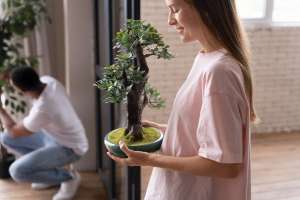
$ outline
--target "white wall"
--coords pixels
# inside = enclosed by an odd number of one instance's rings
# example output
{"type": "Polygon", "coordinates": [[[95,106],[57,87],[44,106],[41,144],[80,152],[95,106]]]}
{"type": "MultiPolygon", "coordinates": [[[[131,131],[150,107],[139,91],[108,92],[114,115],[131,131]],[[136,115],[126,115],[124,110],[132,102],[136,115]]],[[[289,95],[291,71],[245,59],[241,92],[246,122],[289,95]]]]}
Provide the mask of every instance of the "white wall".
{"type": "Polygon", "coordinates": [[[254,129],[257,132],[272,132],[295,131],[300,130],[300,27],[273,27],[271,28],[248,28],[248,33],[252,47],[253,57],[253,72],[255,80],[255,98],[257,111],[262,121],[263,122],[254,129]]]}
{"type": "Polygon", "coordinates": [[[62,83],[65,85],[65,47],[64,34],[65,36],[64,29],[64,16],[63,1],[61,0],[47,0],[47,12],[48,14],[51,18],[51,23],[45,23],[47,24],[46,28],[47,32],[50,61],[50,66],[53,77],[54,76],[62,83]]]}
{"type": "Polygon", "coordinates": [[[92,0],[64,0],[65,35],[66,75],[66,87],[73,104],[83,123],[84,124],[90,145],[90,149],[86,156],[78,163],[77,167],[83,170],[96,170],[96,141],[95,130],[96,126],[95,94],[95,89],[93,86],[95,74],[94,67],[94,40],[93,7],[92,0]]]}
{"type": "MultiPolygon", "coordinates": [[[[247,28],[252,49],[253,55],[253,71],[255,82],[255,99],[257,111],[262,121],[258,126],[253,128],[253,132],[271,132],[294,131],[300,130],[300,27],[274,27],[272,28],[247,28]]],[[[182,44],[177,34],[172,28],[167,25],[167,15],[168,10],[165,5],[164,1],[158,0],[147,1],[142,0],[142,19],[152,23],[162,34],[166,42],[171,46],[171,50],[177,57],[170,61],[163,61],[151,59],[148,60],[150,67],[150,82],[160,90],[162,95],[167,101],[167,108],[160,110],[146,110],[144,118],[161,122],[166,122],[168,117],[175,94],[181,84],[186,76],[192,64],[194,57],[199,47],[195,44],[182,44]]]]}

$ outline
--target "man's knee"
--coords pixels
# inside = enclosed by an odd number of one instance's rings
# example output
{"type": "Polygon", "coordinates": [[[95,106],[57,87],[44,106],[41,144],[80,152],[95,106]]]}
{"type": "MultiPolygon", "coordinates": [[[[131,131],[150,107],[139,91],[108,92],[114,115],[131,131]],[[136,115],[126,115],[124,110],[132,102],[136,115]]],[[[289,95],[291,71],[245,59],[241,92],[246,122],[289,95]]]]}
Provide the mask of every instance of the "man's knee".
{"type": "Polygon", "coordinates": [[[25,182],[29,181],[30,173],[31,175],[31,170],[27,167],[21,162],[18,161],[20,160],[16,160],[11,166],[10,165],[9,172],[13,180],[17,182],[25,182]]]}

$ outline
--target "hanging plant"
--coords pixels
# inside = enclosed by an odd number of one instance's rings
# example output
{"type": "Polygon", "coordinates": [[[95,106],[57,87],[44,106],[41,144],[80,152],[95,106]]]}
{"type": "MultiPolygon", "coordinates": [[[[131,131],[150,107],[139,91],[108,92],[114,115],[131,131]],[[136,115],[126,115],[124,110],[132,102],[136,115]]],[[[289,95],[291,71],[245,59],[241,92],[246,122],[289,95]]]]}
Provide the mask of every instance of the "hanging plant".
{"type": "Polygon", "coordinates": [[[23,46],[21,40],[29,35],[39,23],[42,19],[46,19],[50,20],[46,13],[46,4],[45,0],[2,0],[2,10],[3,14],[0,20],[0,72],[5,72],[9,69],[20,66],[36,67],[38,64],[36,57],[24,57],[22,54],[23,46]]]}

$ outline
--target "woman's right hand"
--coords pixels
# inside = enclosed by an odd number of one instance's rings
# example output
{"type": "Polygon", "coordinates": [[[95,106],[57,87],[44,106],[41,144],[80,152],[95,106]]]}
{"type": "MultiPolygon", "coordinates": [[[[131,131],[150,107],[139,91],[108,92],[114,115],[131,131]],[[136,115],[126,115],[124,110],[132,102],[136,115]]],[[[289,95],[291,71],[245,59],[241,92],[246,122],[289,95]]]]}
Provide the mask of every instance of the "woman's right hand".
{"type": "Polygon", "coordinates": [[[162,131],[162,133],[166,133],[165,132],[167,126],[166,124],[162,124],[147,120],[143,120],[142,123],[143,126],[146,127],[153,127],[158,129],[162,131]]]}

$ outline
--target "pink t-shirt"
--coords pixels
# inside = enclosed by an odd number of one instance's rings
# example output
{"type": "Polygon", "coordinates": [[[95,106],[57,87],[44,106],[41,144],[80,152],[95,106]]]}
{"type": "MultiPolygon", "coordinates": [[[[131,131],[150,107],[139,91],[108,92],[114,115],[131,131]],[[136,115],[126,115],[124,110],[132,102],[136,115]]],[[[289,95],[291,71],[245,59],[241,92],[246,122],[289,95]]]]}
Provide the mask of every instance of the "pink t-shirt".
{"type": "Polygon", "coordinates": [[[154,168],[149,182],[145,198],[147,200],[250,200],[250,164],[249,155],[250,151],[249,106],[245,90],[242,72],[238,63],[222,49],[220,50],[208,53],[199,53],[195,59],[193,66],[188,76],[176,95],[171,113],[169,118],[164,140],[162,146],[161,153],[165,155],[170,155],[178,157],[185,157],[198,155],[205,158],[221,163],[243,163],[243,168],[240,174],[235,178],[230,179],[191,175],[187,173],[159,168],[154,168]]]}

